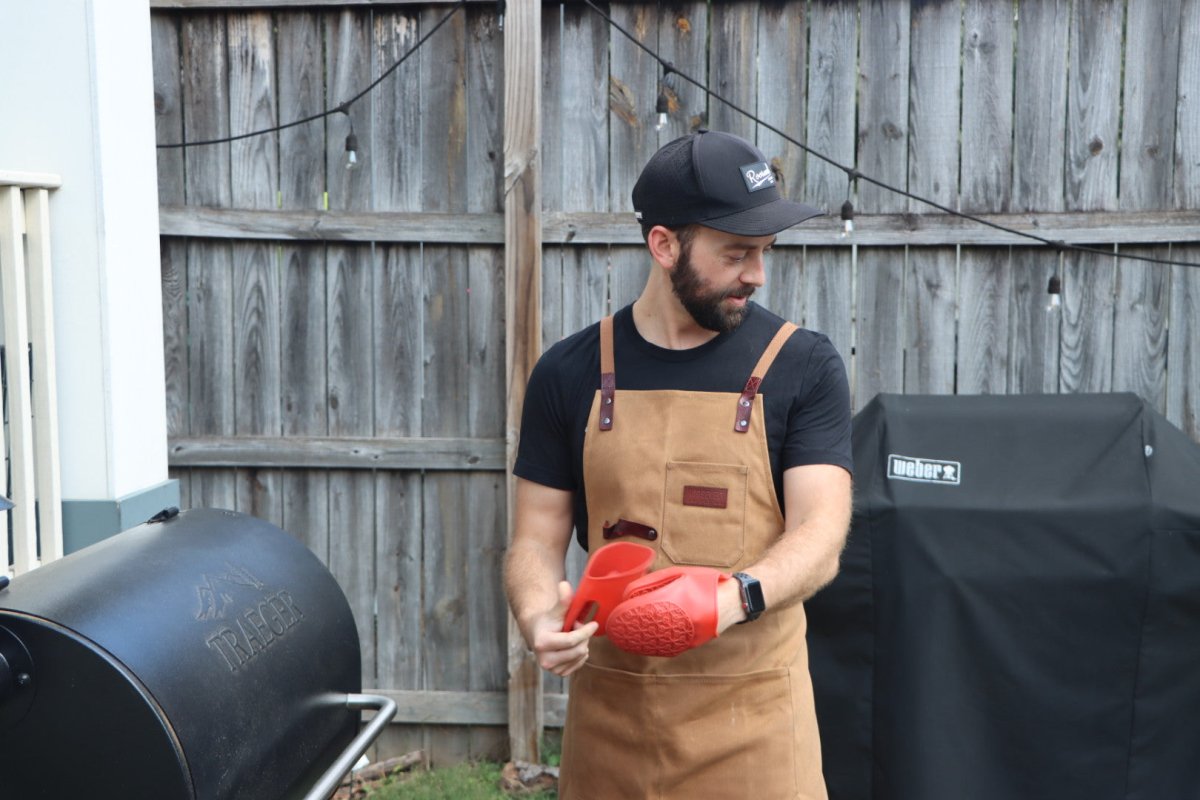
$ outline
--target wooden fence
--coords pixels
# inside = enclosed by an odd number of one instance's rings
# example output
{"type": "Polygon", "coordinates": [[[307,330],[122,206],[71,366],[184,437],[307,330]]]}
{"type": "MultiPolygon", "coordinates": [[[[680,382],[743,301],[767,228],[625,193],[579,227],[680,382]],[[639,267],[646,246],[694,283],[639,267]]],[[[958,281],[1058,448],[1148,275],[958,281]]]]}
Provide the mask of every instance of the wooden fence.
{"type": "MultiPolygon", "coordinates": [[[[856,409],[881,391],[923,393],[1135,392],[1200,440],[1200,270],[1045,248],[847,176],[673,75],[664,80],[658,64],[583,2],[545,3],[533,34],[514,10],[500,32],[494,2],[470,3],[348,113],[232,143],[159,150],[163,284],[171,464],[186,505],[236,508],[281,524],[324,558],[352,601],[362,642],[365,683],[398,697],[402,713],[379,747],[381,756],[423,747],[435,762],[501,754],[506,748],[507,620],[499,569],[506,543],[506,369],[504,117],[506,108],[540,94],[539,183],[543,216],[541,334],[547,345],[635,298],[648,272],[628,196],[642,164],[658,146],[700,124],[754,139],[781,171],[785,191],[834,213],[781,236],[760,302],[801,324],[827,332],[847,359],[856,409]],[[504,55],[505,36],[536,42],[542,65],[538,92],[506,91],[504,55]],[[850,194],[858,211],[854,234],[843,238],[837,211],[850,194]],[[660,84],[672,101],[667,127],[652,124],[660,84]],[[352,125],[362,164],[346,170],[344,146],[352,125]],[[1046,285],[1053,274],[1062,278],[1062,306],[1052,308],[1046,285]]],[[[1200,0],[1040,0],[737,2],[606,3],[612,18],[674,66],[823,154],[897,187],[1006,226],[1109,251],[1200,263],[1200,50],[1200,0]]],[[[341,104],[385,71],[453,8],[446,4],[224,0],[152,0],[158,142],[200,141],[278,125],[341,104]]],[[[548,721],[560,719],[563,683],[546,679],[548,721]]]]}

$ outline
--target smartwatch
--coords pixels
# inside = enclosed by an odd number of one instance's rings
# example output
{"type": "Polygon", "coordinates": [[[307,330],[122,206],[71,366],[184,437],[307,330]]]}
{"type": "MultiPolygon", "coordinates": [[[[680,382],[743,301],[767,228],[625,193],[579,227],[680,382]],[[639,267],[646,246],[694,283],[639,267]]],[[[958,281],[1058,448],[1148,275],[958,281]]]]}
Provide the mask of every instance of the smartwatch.
{"type": "Polygon", "coordinates": [[[738,624],[756,620],[766,608],[762,589],[759,580],[745,573],[738,572],[731,575],[739,582],[742,606],[747,617],[738,624]]]}

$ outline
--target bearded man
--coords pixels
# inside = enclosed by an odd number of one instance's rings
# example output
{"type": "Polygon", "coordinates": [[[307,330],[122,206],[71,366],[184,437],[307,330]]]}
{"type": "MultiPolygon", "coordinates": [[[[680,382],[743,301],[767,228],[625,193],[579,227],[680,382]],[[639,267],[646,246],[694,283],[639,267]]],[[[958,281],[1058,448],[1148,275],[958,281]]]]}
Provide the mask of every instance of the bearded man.
{"type": "Polygon", "coordinates": [[[637,301],[550,348],[537,363],[527,388],[518,453],[515,530],[506,561],[506,588],[514,617],[543,669],[571,678],[559,792],[567,800],[627,798],[826,798],[805,641],[804,600],[834,578],[849,525],[852,475],[849,393],[844,363],[826,336],[799,328],[752,302],[777,233],[822,212],[783,198],[764,154],[739,136],[702,130],[664,145],[647,164],[631,194],[653,269],[637,301]],[[598,620],[563,625],[574,590],[564,578],[564,561],[574,531],[578,544],[593,553],[612,542],[631,541],[654,549],[652,571],[608,616],[607,636],[597,636],[598,620]]]}

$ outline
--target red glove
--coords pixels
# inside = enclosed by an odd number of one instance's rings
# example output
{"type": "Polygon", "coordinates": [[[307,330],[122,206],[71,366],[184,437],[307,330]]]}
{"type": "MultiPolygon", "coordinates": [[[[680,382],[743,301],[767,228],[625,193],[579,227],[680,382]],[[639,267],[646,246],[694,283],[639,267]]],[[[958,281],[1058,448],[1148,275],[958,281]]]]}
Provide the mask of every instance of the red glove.
{"type": "Polygon", "coordinates": [[[606,620],[609,614],[622,600],[626,587],[637,578],[646,574],[655,558],[655,552],[651,547],[629,542],[614,542],[599,548],[592,556],[586,566],[578,588],[564,618],[563,632],[570,632],[577,621],[586,622],[593,618],[598,624],[596,635],[604,635],[606,620]]]}
{"type": "Polygon", "coordinates": [[[716,636],[717,618],[717,586],[730,577],[717,570],[705,567],[670,567],[647,575],[629,584],[624,593],[624,600],[612,610],[607,619],[607,635],[615,646],[630,653],[653,656],[672,657],[706,642],[716,636]]]}

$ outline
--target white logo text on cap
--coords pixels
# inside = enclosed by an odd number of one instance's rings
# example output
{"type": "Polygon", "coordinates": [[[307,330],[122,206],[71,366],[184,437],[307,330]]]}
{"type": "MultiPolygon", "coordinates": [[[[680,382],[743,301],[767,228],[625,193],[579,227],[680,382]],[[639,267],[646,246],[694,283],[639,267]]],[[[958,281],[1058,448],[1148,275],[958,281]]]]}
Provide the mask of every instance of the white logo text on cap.
{"type": "Polygon", "coordinates": [[[776,185],[774,174],[770,166],[765,162],[756,162],[751,164],[743,165],[740,170],[749,192],[753,192],[776,185]]]}

